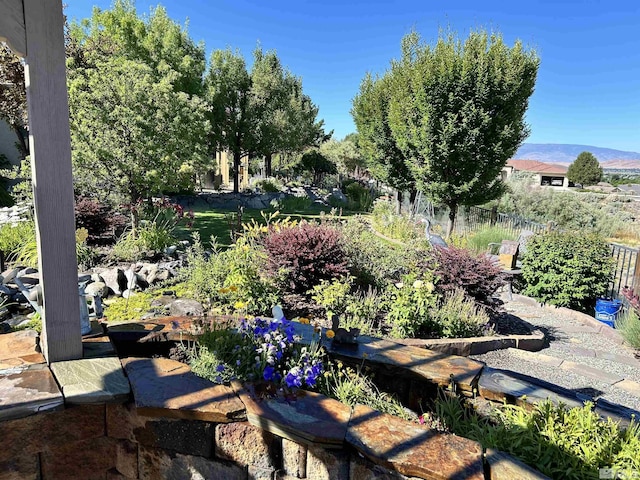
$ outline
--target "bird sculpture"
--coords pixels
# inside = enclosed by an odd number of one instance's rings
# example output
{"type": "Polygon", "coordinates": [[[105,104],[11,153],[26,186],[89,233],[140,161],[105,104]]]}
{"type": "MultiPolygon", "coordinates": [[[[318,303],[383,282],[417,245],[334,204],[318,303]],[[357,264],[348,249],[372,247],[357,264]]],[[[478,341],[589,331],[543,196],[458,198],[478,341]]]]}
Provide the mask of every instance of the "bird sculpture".
{"type": "Polygon", "coordinates": [[[447,243],[443,240],[441,236],[432,234],[430,231],[431,226],[431,222],[427,219],[421,219],[419,223],[425,223],[425,235],[428,241],[432,247],[438,247],[447,249],[448,247],[447,243]]]}

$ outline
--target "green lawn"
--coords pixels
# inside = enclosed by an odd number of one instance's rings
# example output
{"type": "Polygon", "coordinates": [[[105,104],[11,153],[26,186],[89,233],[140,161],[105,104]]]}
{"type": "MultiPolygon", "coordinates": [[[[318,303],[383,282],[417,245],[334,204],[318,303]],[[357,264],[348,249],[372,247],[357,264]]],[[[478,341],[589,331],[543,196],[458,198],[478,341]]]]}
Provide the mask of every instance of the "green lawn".
{"type": "MultiPolygon", "coordinates": [[[[193,232],[199,232],[201,240],[206,247],[210,246],[210,238],[215,235],[218,246],[223,247],[227,247],[231,245],[230,230],[230,225],[237,224],[237,210],[212,209],[202,207],[194,210],[195,217],[193,227],[189,229],[181,225],[176,232],[179,239],[190,239],[193,232]]],[[[321,213],[329,214],[331,211],[331,207],[321,207],[313,206],[304,210],[280,212],[279,218],[285,218],[288,216],[293,219],[300,220],[304,219],[311,220],[320,218],[321,213]]],[[[251,223],[252,219],[261,224],[265,224],[265,221],[261,213],[262,211],[267,216],[275,210],[244,209],[242,219],[242,223],[251,223]]],[[[357,212],[343,211],[342,216],[350,216],[363,212],[357,212]]]]}

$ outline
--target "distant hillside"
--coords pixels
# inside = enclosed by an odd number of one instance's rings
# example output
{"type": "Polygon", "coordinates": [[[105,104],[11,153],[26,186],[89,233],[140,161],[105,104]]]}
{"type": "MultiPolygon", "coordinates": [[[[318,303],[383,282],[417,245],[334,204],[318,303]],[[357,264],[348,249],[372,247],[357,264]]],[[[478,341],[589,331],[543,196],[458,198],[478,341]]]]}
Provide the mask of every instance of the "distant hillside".
{"type": "Polygon", "coordinates": [[[565,144],[541,144],[525,143],[517,152],[514,158],[536,160],[543,162],[568,165],[572,163],[581,152],[586,151],[591,152],[599,161],[604,168],[640,168],[640,153],[624,151],[593,146],[565,144]]]}

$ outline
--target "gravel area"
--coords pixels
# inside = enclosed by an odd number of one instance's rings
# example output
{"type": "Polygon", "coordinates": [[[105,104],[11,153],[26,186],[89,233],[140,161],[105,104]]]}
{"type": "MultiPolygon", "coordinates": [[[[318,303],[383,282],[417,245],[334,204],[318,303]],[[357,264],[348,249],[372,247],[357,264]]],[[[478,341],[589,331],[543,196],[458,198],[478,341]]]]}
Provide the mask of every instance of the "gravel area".
{"type": "Polygon", "coordinates": [[[599,334],[594,330],[575,319],[565,316],[559,311],[513,301],[505,301],[504,307],[507,312],[544,331],[549,339],[549,346],[537,353],[578,364],[578,370],[583,366],[600,371],[598,372],[584,370],[584,374],[576,373],[576,369],[567,370],[568,365],[557,367],[529,358],[525,359],[516,352],[500,350],[470,357],[486,363],[490,367],[510,370],[541,379],[572,390],[579,394],[585,399],[600,398],[640,411],[640,396],[621,389],[611,384],[622,378],[640,383],[640,361],[636,357],[633,349],[618,344],[599,334]]]}

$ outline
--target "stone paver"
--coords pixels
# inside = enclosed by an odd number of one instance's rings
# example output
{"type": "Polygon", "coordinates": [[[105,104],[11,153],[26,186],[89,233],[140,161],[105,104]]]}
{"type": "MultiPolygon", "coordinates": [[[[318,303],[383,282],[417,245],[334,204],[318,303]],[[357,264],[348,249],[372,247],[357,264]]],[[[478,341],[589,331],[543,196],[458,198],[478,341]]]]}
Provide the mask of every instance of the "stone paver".
{"type": "Polygon", "coordinates": [[[479,392],[483,397],[491,400],[500,401],[506,398],[508,402],[525,403],[537,403],[549,399],[556,403],[561,402],[571,407],[578,406],[582,406],[582,403],[573,393],[559,387],[537,379],[531,378],[506,370],[501,370],[485,367],[479,382],[479,392]]]}
{"type": "Polygon", "coordinates": [[[566,360],[560,365],[560,368],[574,373],[580,375],[591,378],[594,380],[612,385],[624,379],[621,376],[582,364],[566,360]]]}
{"type": "Polygon", "coordinates": [[[490,474],[488,478],[490,480],[549,480],[549,478],[506,453],[492,448],[487,448],[485,458],[489,466],[489,470],[490,474]]]}
{"type": "Polygon", "coordinates": [[[365,336],[361,336],[357,346],[352,346],[325,344],[331,354],[350,359],[364,360],[368,362],[377,363],[414,373],[439,386],[446,387],[453,381],[459,390],[470,392],[475,388],[482,367],[481,363],[464,357],[435,352],[421,348],[402,345],[391,341],[365,336]]]}
{"type": "Polygon", "coordinates": [[[546,354],[530,352],[525,350],[521,350],[513,348],[506,349],[507,351],[512,354],[528,361],[535,362],[543,363],[551,367],[559,367],[563,362],[563,360],[546,354]]]}
{"type": "Polygon", "coordinates": [[[129,381],[125,378],[119,358],[113,357],[106,357],[104,358],[89,358],[76,360],[56,362],[51,364],[51,369],[61,387],[66,402],[79,404],[86,403],[102,403],[127,401],[130,391],[129,381]]]}
{"type": "Polygon", "coordinates": [[[616,388],[619,388],[640,397],[640,383],[629,379],[626,379],[612,385],[616,388]]]}
{"type": "Polygon", "coordinates": [[[253,425],[298,443],[318,445],[327,448],[342,447],[351,413],[350,407],[335,400],[313,392],[299,391],[298,395],[286,398],[278,397],[273,398],[256,392],[253,385],[243,385],[238,382],[232,382],[232,386],[247,408],[247,420],[253,425]]]}
{"type": "Polygon", "coordinates": [[[36,351],[36,338],[38,335],[34,330],[25,330],[23,331],[13,332],[0,335],[0,371],[6,369],[36,364],[40,364],[45,362],[44,356],[40,353],[36,351]]]}
{"type": "Polygon", "coordinates": [[[408,422],[396,417],[376,411],[366,406],[358,405],[354,410],[349,426],[346,439],[349,444],[370,460],[405,475],[433,479],[484,479],[482,453],[482,448],[479,443],[455,435],[439,433],[422,426],[408,422]]]}
{"type": "Polygon", "coordinates": [[[214,384],[192,373],[188,366],[179,362],[162,358],[127,358],[122,361],[131,385],[138,414],[143,415],[200,420],[221,423],[242,420],[246,417],[244,406],[229,387],[214,384]]]}
{"type": "Polygon", "coordinates": [[[30,367],[21,367],[0,372],[0,421],[9,420],[31,415],[41,412],[60,409],[64,406],[63,397],[49,368],[44,365],[34,365],[30,367]]]}

